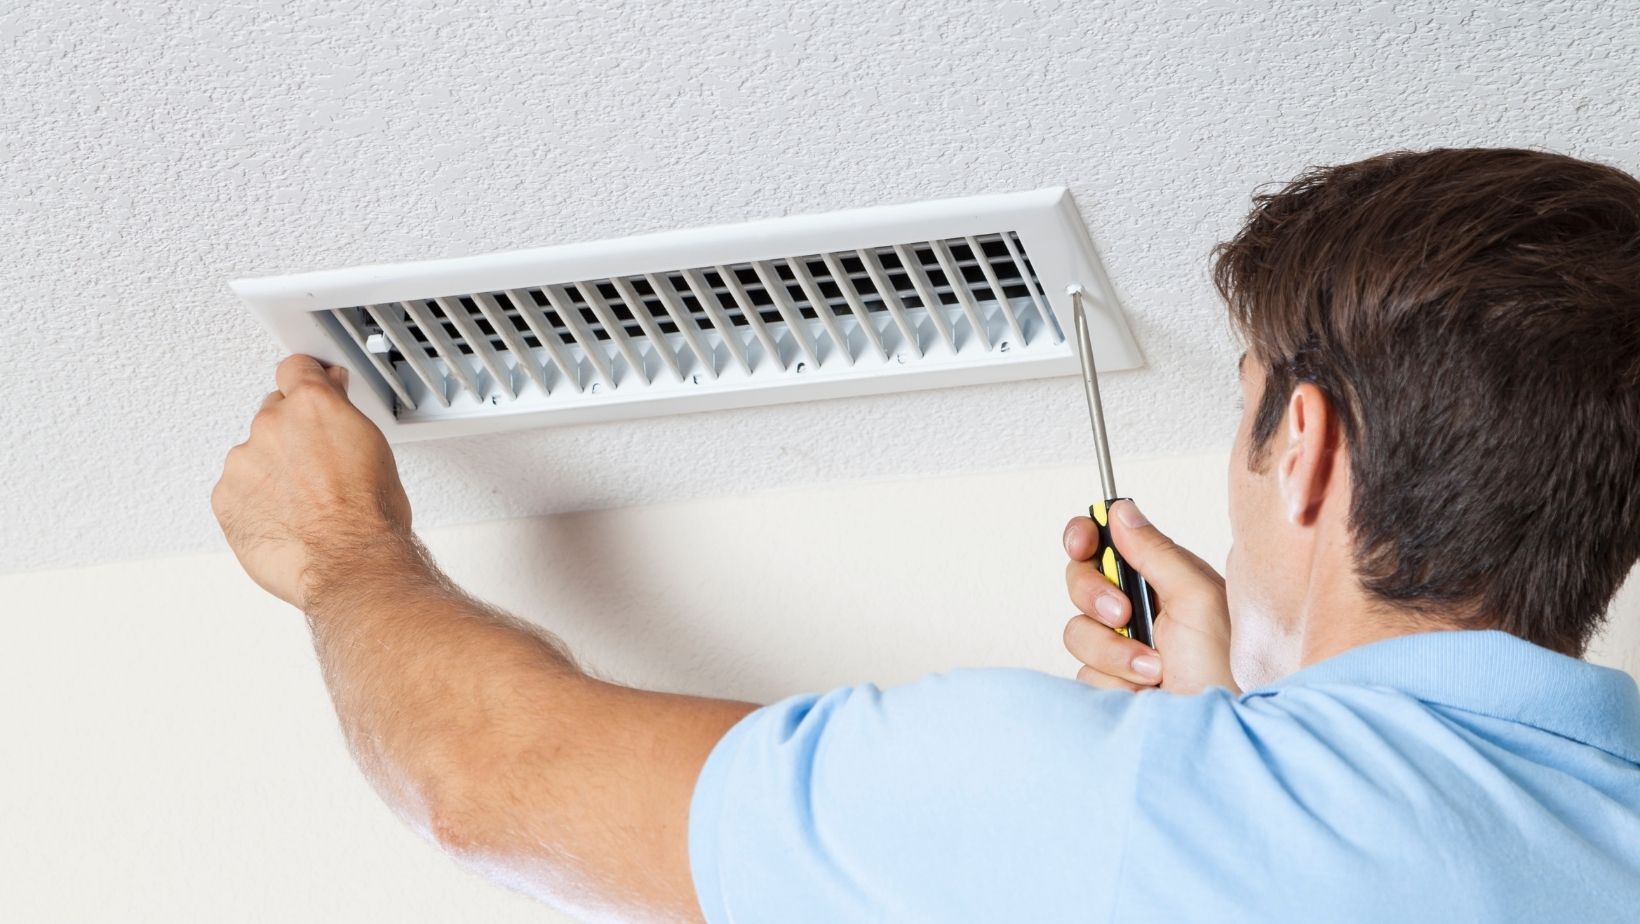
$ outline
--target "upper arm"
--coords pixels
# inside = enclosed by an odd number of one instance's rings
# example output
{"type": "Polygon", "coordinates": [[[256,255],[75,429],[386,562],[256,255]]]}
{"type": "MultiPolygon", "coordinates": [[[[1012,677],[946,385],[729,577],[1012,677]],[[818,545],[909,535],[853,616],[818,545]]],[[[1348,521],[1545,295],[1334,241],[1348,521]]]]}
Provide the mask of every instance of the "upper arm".
{"type": "Polygon", "coordinates": [[[1146,697],[1103,691],[1025,671],[966,669],[885,691],[869,685],[789,700],[764,709],[736,727],[715,750],[696,788],[690,834],[695,879],[708,920],[837,920],[1052,919],[1072,911],[1084,917],[1113,896],[1137,775],[1146,697]]]}
{"type": "Polygon", "coordinates": [[[712,748],[735,723],[757,707],[746,703],[641,691],[578,676],[564,677],[555,686],[521,698],[520,703],[538,702],[539,709],[519,708],[474,747],[457,778],[463,791],[446,802],[449,811],[433,825],[444,847],[507,883],[563,909],[593,918],[613,914],[624,920],[700,920],[699,905],[691,882],[688,849],[688,813],[696,779],[712,748]]]}

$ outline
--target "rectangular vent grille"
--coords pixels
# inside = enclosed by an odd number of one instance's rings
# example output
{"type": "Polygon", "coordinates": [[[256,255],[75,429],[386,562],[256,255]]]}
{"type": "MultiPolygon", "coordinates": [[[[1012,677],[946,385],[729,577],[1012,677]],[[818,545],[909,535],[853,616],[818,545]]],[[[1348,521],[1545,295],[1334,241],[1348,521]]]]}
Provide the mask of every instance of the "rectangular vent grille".
{"type": "Polygon", "coordinates": [[[663,378],[696,385],[733,369],[746,376],[797,374],[870,358],[902,364],[923,359],[932,349],[953,355],[1028,347],[1042,337],[1062,340],[1023,247],[1012,232],[983,235],[531,287],[338,308],[327,312],[337,329],[367,357],[395,396],[395,414],[403,419],[428,403],[444,408],[463,397],[494,406],[537,391],[541,396],[648,387],[663,378]]]}
{"type": "Polygon", "coordinates": [[[469,257],[238,280],[231,285],[287,348],[351,369],[349,396],[395,442],[489,431],[1074,374],[1079,366],[1070,344],[1067,284],[1077,282],[1088,292],[1089,322],[1102,372],[1131,368],[1142,360],[1068,190],[1054,189],[850,210],[469,257]]]}

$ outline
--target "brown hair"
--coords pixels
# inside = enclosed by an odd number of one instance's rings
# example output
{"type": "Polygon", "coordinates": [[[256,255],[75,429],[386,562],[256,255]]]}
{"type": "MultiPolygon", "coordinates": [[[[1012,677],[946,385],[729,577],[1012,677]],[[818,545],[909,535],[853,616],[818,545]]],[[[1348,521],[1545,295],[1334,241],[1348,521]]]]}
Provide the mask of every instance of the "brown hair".
{"type": "Polygon", "coordinates": [[[1515,149],[1440,149],[1393,152],[1342,166],[1311,169],[1275,193],[1258,194],[1243,230],[1215,249],[1214,281],[1247,348],[1266,370],[1265,393],[1254,418],[1250,466],[1260,470],[1296,383],[1314,382],[1337,411],[1347,445],[1353,490],[1349,512],[1358,579],[1371,597],[1414,613],[1504,630],[1542,646],[1579,656],[1640,551],[1640,181],[1615,168],[1545,152],[1515,149]]]}

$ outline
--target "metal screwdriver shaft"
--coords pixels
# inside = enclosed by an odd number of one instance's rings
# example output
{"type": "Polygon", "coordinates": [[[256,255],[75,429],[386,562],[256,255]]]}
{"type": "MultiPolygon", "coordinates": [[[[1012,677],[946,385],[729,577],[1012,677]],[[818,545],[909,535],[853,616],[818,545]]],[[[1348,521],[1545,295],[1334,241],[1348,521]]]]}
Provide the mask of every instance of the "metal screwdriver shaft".
{"type": "Polygon", "coordinates": [[[1066,289],[1072,299],[1074,324],[1082,375],[1095,443],[1103,496],[1108,499],[1118,497],[1108,443],[1096,371],[1095,359],[1082,299],[1083,287],[1074,282],[1066,289]]]}
{"type": "Polygon", "coordinates": [[[1146,579],[1128,564],[1116,550],[1110,530],[1109,513],[1113,503],[1123,498],[1117,493],[1097,377],[1094,352],[1083,302],[1084,289],[1079,283],[1073,283],[1065,289],[1071,299],[1075,333],[1085,392],[1095,443],[1103,498],[1088,509],[1099,531],[1099,548],[1094,556],[1102,574],[1122,591],[1132,605],[1128,625],[1115,631],[1154,648],[1153,631],[1157,608],[1155,596],[1146,579]]]}

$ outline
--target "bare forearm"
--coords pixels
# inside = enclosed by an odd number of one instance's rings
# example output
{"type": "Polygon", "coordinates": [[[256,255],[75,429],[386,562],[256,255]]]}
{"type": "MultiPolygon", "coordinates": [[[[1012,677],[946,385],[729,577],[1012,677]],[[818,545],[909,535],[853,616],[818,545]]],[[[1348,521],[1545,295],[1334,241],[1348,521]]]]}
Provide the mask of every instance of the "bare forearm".
{"type": "Polygon", "coordinates": [[[325,556],[312,580],[307,609],[324,675],[349,744],[367,777],[396,812],[439,844],[480,870],[563,908],[594,916],[641,917],[665,908],[658,919],[693,919],[698,912],[687,875],[687,809],[698,770],[718,737],[753,708],[751,704],[640,691],[588,678],[551,636],[475,601],[443,577],[412,539],[382,539],[360,552],[325,556]]]}
{"type": "Polygon", "coordinates": [[[346,374],[300,355],[279,364],[276,391],[266,396],[252,423],[250,438],[230,450],[211,505],[237,558],[257,584],[307,613],[326,681],[349,744],[370,780],[399,814],[457,855],[506,883],[584,915],[690,920],[698,918],[687,855],[688,810],[696,778],[713,747],[752,704],[641,691],[584,676],[552,637],[475,601],[441,576],[412,537],[410,507],[385,438],[346,398],[346,374]]]}
{"type": "MultiPolygon", "coordinates": [[[[308,616],[321,666],[345,735],[363,771],[396,811],[431,836],[446,841],[452,823],[468,824],[475,780],[511,756],[498,751],[509,743],[536,748],[556,737],[553,700],[567,710],[573,689],[588,682],[556,639],[469,598],[442,575],[412,538],[383,537],[366,548],[327,558],[313,577],[308,616]],[[531,724],[526,742],[517,726],[525,716],[531,724]]],[[[485,793],[484,801],[497,801],[506,794],[485,793]]]]}

